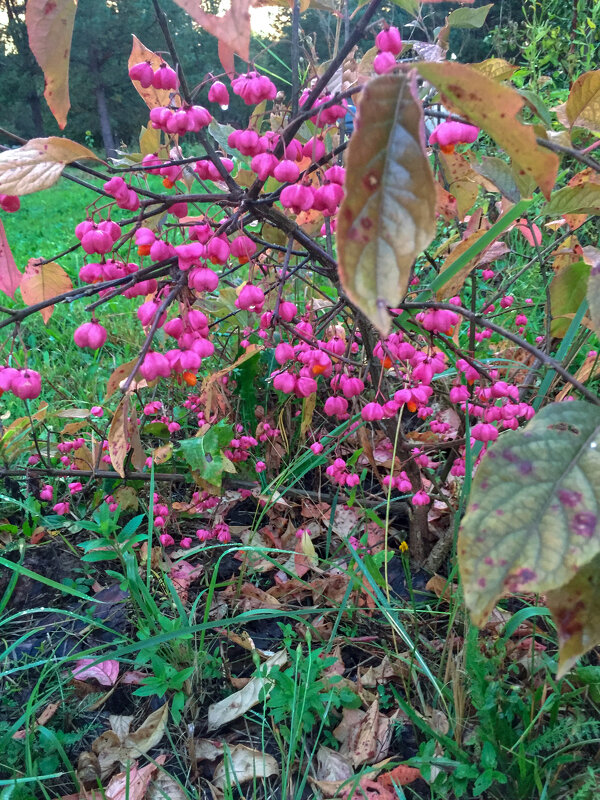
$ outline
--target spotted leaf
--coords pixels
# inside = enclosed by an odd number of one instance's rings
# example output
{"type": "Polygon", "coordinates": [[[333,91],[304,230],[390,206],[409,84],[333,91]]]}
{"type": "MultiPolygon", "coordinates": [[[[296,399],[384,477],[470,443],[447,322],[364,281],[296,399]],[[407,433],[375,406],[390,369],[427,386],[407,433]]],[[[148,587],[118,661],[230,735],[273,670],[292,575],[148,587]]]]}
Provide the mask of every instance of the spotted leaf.
{"type": "Polygon", "coordinates": [[[460,529],[458,545],[459,562],[466,602],[475,625],[483,625],[499,597],[507,593],[545,593],[566,585],[600,552],[600,408],[580,401],[551,404],[538,413],[523,431],[506,431],[484,457],[475,475],[468,508],[460,529]]]}

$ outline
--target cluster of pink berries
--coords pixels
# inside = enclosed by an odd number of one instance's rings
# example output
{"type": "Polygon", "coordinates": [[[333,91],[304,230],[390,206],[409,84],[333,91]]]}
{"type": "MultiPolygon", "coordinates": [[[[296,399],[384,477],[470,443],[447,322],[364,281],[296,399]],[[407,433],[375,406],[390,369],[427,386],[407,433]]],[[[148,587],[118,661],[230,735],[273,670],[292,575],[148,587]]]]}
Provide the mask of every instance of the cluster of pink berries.
{"type": "Polygon", "coordinates": [[[194,105],[176,108],[166,107],[156,107],[150,110],[150,121],[153,128],[164,131],[169,134],[181,136],[189,132],[197,132],[208,126],[212,122],[212,117],[209,111],[201,106],[194,105]]]}
{"type": "Polygon", "coordinates": [[[151,87],[156,89],[171,90],[176,91],[179,85],[179,80],[176,72],[164,62],[159,65],[158,69],[154,70],[150,62],[146,61],[133,65],[129,70],[129,76],[131,80],[139,82],[144,89],[151,87]]]}
{"type": "Polygon", "coordinates": [[[373,68],[376,73],[380,75],[392,71],[396,66],[396,57],[402,52],[402,41],[400,31],[396,28],[385,23],[384,29],[378,33],[375,40],[378,51],[373,63],[373,68]]]}
{"type": "Polygon", "coordinates": [[[13,367],[0,365],[0,395],[5,392],[10,392],[22,400],[35,399],[41,394],[41,376],[37,371],[29,369],[18,369],[13,367]]]}

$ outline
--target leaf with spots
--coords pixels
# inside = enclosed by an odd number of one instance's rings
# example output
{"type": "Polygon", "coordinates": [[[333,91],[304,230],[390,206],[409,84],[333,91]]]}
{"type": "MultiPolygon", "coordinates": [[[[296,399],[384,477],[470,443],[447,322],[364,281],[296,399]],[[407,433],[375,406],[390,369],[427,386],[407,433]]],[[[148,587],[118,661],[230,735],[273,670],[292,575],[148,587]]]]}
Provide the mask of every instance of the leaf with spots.
{"type": "Polygon", "coordinates": [[[110,428],[108,437],[109,453],[113,467],[121,477],[125,478],[125,463],[129,452],[131,451],[131,463],[137,469],[143,469],[145,460],[136,419],[134,401],[129,394],[122,398],[115,412],[110,428]]]}
{"type": "Polygon", "coordinates": [[[482,459],[475,475],[468,508],[459,532],[458,556],[466,603],[475,624],[482,625],[500,597],[507,593],[544,593],[557,590],[571,582],[581,568],[590,563],[600,552],[600,408],[581,401],[553,403],[541,410],[523,430],[503,433],[482,459]]]}
{"type": "Polygon", "coordinates": [[[559,645],[559,661],[557,677],[561,678],[574,666],[579,657],[600,644],[600,554],[578,571],[574,578],[566,585],[547,593],[547,602],[557,629],[559,645]]]}
{"type": "Polygon", "coordinates": [[[410,80],[406,76],[387,75],[376,78],[366,85],[361,97],[357,119],[347,152],[345,195],[338,214],[337,237],[340,279],[345,293],[384,335],[390,330],[390,318],[386,307],[398,305],[406,294],[414,260],[431,241],[435,231],[436,186],[422,143],[423,122],[421,104],[415,99],[410,80]]]}
{"type": "Polygon", "coordinates": [[[66,165],[77,160],[87,159],[101,161],[92,151],[76,142],[58,137],[31,139],[21,147],[4,151],[0,155],[0,194],[4,194],[21,196],[49,188],[58,181],[66,165]]]}
{"type": "Polygon", "coordinates": [[[25,17],[30,48],[43,72],[45,80],[44,97],[61,130],[65,128],[70,107],[69,90],[69,66],[71,42],[77,5],[77,0],[27,0],[25,17]]]}
{"type": "Polygon", "coordinates": [[[595,132],[600,132],[600,70],[585,72],[573,83],[565,107],[565,111],[570,127],[582,127],[595,132]]]}
{"type": "Polygon", "coordinates": [[[441,64],[428,63],[418,65],[420,74],[439,90],[447,107],[467,117],[471,123],[486,131],[511,158],[515,169],[515,177],[532,178],[545,196],[549,197],[556,180],[559,162],[557,155],[539,146],[533,126],[523,124],[518,116],[526,100],[514,89],[490,78],[467,65],[449,62],[441,64]]]}
{"type": "MultiPolygon", "coordinates": [[[[23,275],[20,286],[23,301],[30,306],[56,297],[72,289],[72,282],[63,268],[57,262],[39,263],[41,259],[30,259],[23,275]]],[[[40,310],[45,323],[50,319],[54,309],[54,305],[50,305],[40,310]]]]}
{"type": "Polygon", "coordinates": [[[232,426],[222,421],[210,427],[205,433],[190,439],[179,441],[183,456],[194,473],[198,473],[199,477],[211,485],[220,486],[222,481],[223,472],[231,472],[232,463],[223,453],[224,448],[229,445],[234,433],[232,426]]]}

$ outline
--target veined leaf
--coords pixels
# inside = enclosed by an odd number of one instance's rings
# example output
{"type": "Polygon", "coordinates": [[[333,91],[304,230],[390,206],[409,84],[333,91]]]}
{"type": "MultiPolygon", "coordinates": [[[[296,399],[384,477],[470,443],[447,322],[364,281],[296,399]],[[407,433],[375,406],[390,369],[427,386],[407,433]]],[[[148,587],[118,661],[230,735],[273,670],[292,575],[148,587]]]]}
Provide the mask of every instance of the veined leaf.
{"type": "Polygon", "coordinates": [[[553,193],[549,201],[542,209],[543,213],[552,216],[570,214],[598,214],[600,211],[600,185],[592,182],[586,182],[578,185],[565,187],[553,193]]]}
{"type": "MultiPolygon", "coordinates": [[[[22,278],[20,286],[23,301],[29,306],[55,297],[71,289],[73,284],[66,272],[58,263],[54,262],[39,264],[39,259],[30,259],[22,278]]],[[[54,311],[54,304],[41,309],[41,314],[46,324],[54,311]]]]}
{"type": "Polygon", "coordinates": [[[441,92],[446,105],[467,116],[472,123],[487,132],[510,156],[516,169],[516,180],[520,175],[534,180],[548,199],[555,184],[559,161],[557,155],[537,145],[534,127],[521,123],[517,116],[526,101],[515,89],[497,82],[478,72],[470,66],[457,63],[446,62],[442,64],[427,63],[418,65],[419,73],[441,92]]]}
{"type": "Polygon", "coordinates": [[[229,443],[233,437],[233,427],[222,422],[211,426],[205,434],[179,442],[183,456],[193,471],[198,473],[199,477],[210,484],[217,486],[221,486],[223,471],[231,472],[231,462],[224,456],[222,451],[229,443]]]}
{"type": "Polygon", "coordinates": [[[338,216],[337,238],[340,278],[346,294],[384,335],[389,330],[390,322],[387,306],[397,305],[405,296],[414,260],[429,243],[435,232],[436,189],[432,173],[421,143],[422,109],[412,92],[409,80],[405,76],[385,75],[376,78],[367,84],[361,97],[357,120],[347,152],[345,194],[338,216]]]}
{"type": "Polygon", "coordinates": [[[24,146],[0,153],[0,194],[24,195],[48,188],[57,182],[65,166],[69,163],[82,159],[101,161],[91,150],[71,140],[58,137],[50,137],[29,140],[24,146]]]}
{"type": "Polygon", "coordinates": [[[5,231],[1,221],[0,222],[0,290],[13,299],[16,290],[19,286],[22,279],[22,274],[17,267],[8,243],[5,231]]]}
{"type": "Polygon", "coordinates": [[[554,403],[541,410],[522,431],[507,431],[485,455],[475,475],[468,508],[459,533],[458,553],[466,603],[475,624],[482,625],[497,601],[506,592],[549,592],[569,584],[581,568],[590,563],[600,552],[600,408],[581,401],[554,403]]]}

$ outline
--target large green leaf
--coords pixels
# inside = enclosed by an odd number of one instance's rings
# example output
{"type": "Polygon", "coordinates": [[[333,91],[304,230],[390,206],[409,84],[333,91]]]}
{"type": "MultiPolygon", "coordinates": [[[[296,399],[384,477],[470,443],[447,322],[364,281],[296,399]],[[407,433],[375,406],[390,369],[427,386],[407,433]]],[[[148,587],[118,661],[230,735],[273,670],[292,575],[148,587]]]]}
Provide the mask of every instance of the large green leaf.
{"type": "Polygon", "coordinates": [[[346,166],[346,193],[338,214],[337,233],[340,279],[344,290],[350,299],[383,334],[388,332],[391,323],[387,307],[397,305],[405,296],[414,260],[430,242],[435,232],[436,189],[432,173],[422,145],[422,107],[414,97],[410,80],[402,75],[383,75],[369,82],[362,93],[356,125],[348,147],[346,166]]]}
{"type": "Polygon", "coordinates": [[[581,567],[589,563],[600,551],[600,408],[580,401],[554,403],[541,410],[523,431],[504,433],[484,457],[475,475],[468,508],[460,529],[458,545],[459,562],[466,602],[475,624],[483,624],[499,597],[508,592],[548,592],[569,583],[581,567]]]}
{"type": "Polygon", "coordinates": [[[456,9],[449,14],[447,18],[447,24],[451,27],[469,29],[474,29],[482,27],[493,5],[492,3],[484,6],[480,6],[476,8],[468,8],[464,7],[456,9]]]}
{"type": "Polygon", "coordinates": [[[229,443],[233,437],[233,427],[221,421],[213,426],[203,435],[179,442],[183,456],[193,471],[203,480],[215,486],[221,486],[223,472],[230,472],[235,471],[231,461],[223,455],[223,450],[229,443]]]}
{"type": "Polygon", "coordinates": [[[587,182],[573,187],[568,186],[552,193],[551,199],[542,209],[542,213],[553,216],[561,215],[572,213],[578,213],[596,214],[600,212],[600,185],[591,182],[587,182]]]}

